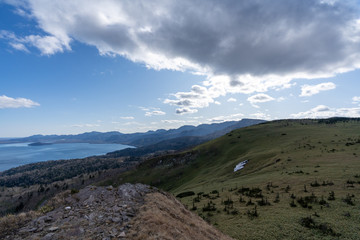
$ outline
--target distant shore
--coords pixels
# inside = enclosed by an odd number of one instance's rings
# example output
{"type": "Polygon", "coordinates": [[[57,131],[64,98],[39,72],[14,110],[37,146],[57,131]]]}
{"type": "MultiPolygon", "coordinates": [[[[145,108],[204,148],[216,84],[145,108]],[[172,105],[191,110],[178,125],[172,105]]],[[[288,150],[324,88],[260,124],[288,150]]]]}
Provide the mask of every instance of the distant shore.
{"type": "Polygon", "coordinates": [[[31,143],[27,145],[30,146],[40,146],[47,145],[51,145],[54,143],[48,143],[38,142],[34,142],[36,143],[31,143]]]}

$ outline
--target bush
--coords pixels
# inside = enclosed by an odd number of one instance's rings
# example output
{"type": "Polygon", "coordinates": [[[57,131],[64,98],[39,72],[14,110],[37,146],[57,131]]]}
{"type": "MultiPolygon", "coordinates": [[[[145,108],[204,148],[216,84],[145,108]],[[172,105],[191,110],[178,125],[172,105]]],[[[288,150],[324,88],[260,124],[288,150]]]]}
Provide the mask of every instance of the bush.
{"type": "Polygon", "coordinates": [[[209,201],[206,207],[205,205],[202,209],[203,212],[216,211],[215,202],[214,204],[211,200],[210,203],[209,201]]]}
{"type": "Polygon", "coordinates": [[[257,210],[256,205],[252,210],[248,210],[247,213],[248,217],[251,219],[252,219],[259,216],[257,210]]]}
{"type": "Polygon", "coordinates": [[[329,194],[328,200],[331,201],[335,200],[335,195],[334,191],[331,191],[329,194]]]}
{"type": "Polygon", "coordinates": [[[71,189],[71,193],[70,191],[71,194],[75,194],[79,192],[79,190],[77,189],[71,189]]]}
{"type": "Polygon", "coordinates": [[[195,195],[196,194],[192,191],[186,191],[188,192],[183,192],[176,195],[177,198],[182,198],[195,195]]]}
{"type": "Polygon", "coordinates": [[[348,194],[347,195],[343,200],[343,201],[349,205],[354,206],[355,204],[352,198],[356,196],[348,194]]]}
{"type": "Polygon", "coordinates": [[[290,207],[297,207],[297,206],[294,201],[293,199],[291,203],[290,201],[290,207]]]}
{"type": "Polygon", "coordinates": [[[339,237],[341,234],[335,232],[332,228],[328,223],[322,223],[318,224],[309,216],[310,217],[301,218],[300,223],[303,226],[309,229],[315,229],[320,230],[321,233],[325,235],[329,235],[337,237],[339,237]]]}

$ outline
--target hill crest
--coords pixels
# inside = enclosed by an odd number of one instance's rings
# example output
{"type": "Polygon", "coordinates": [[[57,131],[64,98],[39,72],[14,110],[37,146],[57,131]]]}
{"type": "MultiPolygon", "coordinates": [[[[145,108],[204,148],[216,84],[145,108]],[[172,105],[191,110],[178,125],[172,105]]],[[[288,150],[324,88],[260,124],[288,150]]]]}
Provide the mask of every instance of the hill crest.
{"type": "Polygon", "coordinates": [[[0,238],[5,239],[49,239],[53,240],[60,239],[171,239],[192,239],[196,240],[207,239],[222,239],[227,240],[231,239],[188,210],[177,200],[171,195],[152,187],[141,184],[125,184],[115,188],[111,187],[101,187],[89,186],[77,192],[66,192],[54,198],[41,208],[44,213],[32,213],[34,218],[29,218],[25,221],[17,223],[18,227],[11,225],[10,216],[0,219],[0,238]]]}

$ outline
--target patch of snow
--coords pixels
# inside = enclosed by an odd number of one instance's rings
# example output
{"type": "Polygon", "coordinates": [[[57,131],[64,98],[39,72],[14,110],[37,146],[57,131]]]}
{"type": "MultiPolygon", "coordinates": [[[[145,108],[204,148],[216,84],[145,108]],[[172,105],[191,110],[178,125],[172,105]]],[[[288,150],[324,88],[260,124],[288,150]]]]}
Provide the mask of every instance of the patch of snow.
{"type": "Polygon", "coordinates": [[[241,162],[235,166],[234,171],[235,172],[242,169],[243,167],[244,169],[244,167],[248,162],[248,160],[246,160],[241,162]]]}

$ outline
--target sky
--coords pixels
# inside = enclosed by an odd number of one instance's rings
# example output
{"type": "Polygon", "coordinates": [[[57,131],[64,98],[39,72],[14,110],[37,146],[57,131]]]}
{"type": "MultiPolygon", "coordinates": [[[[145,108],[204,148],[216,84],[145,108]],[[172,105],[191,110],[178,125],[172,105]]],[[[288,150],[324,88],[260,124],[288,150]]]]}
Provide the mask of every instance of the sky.
{"type": "Polygon", "coordinates": [[[92,131],[119,131],[124,133],[143,132],[150,130],[177,128],[183,125],[195,125],[252,118],[269,120],[295,118],[324,118],[337,116],[360,117],[360,3],[356,0],[303,0],[299,1],[277,0],[225,0],[221,1],[207,0],[122,0],[0,0],[0,137],[21,137],[37,134],[74,134],[92,131]]]}

